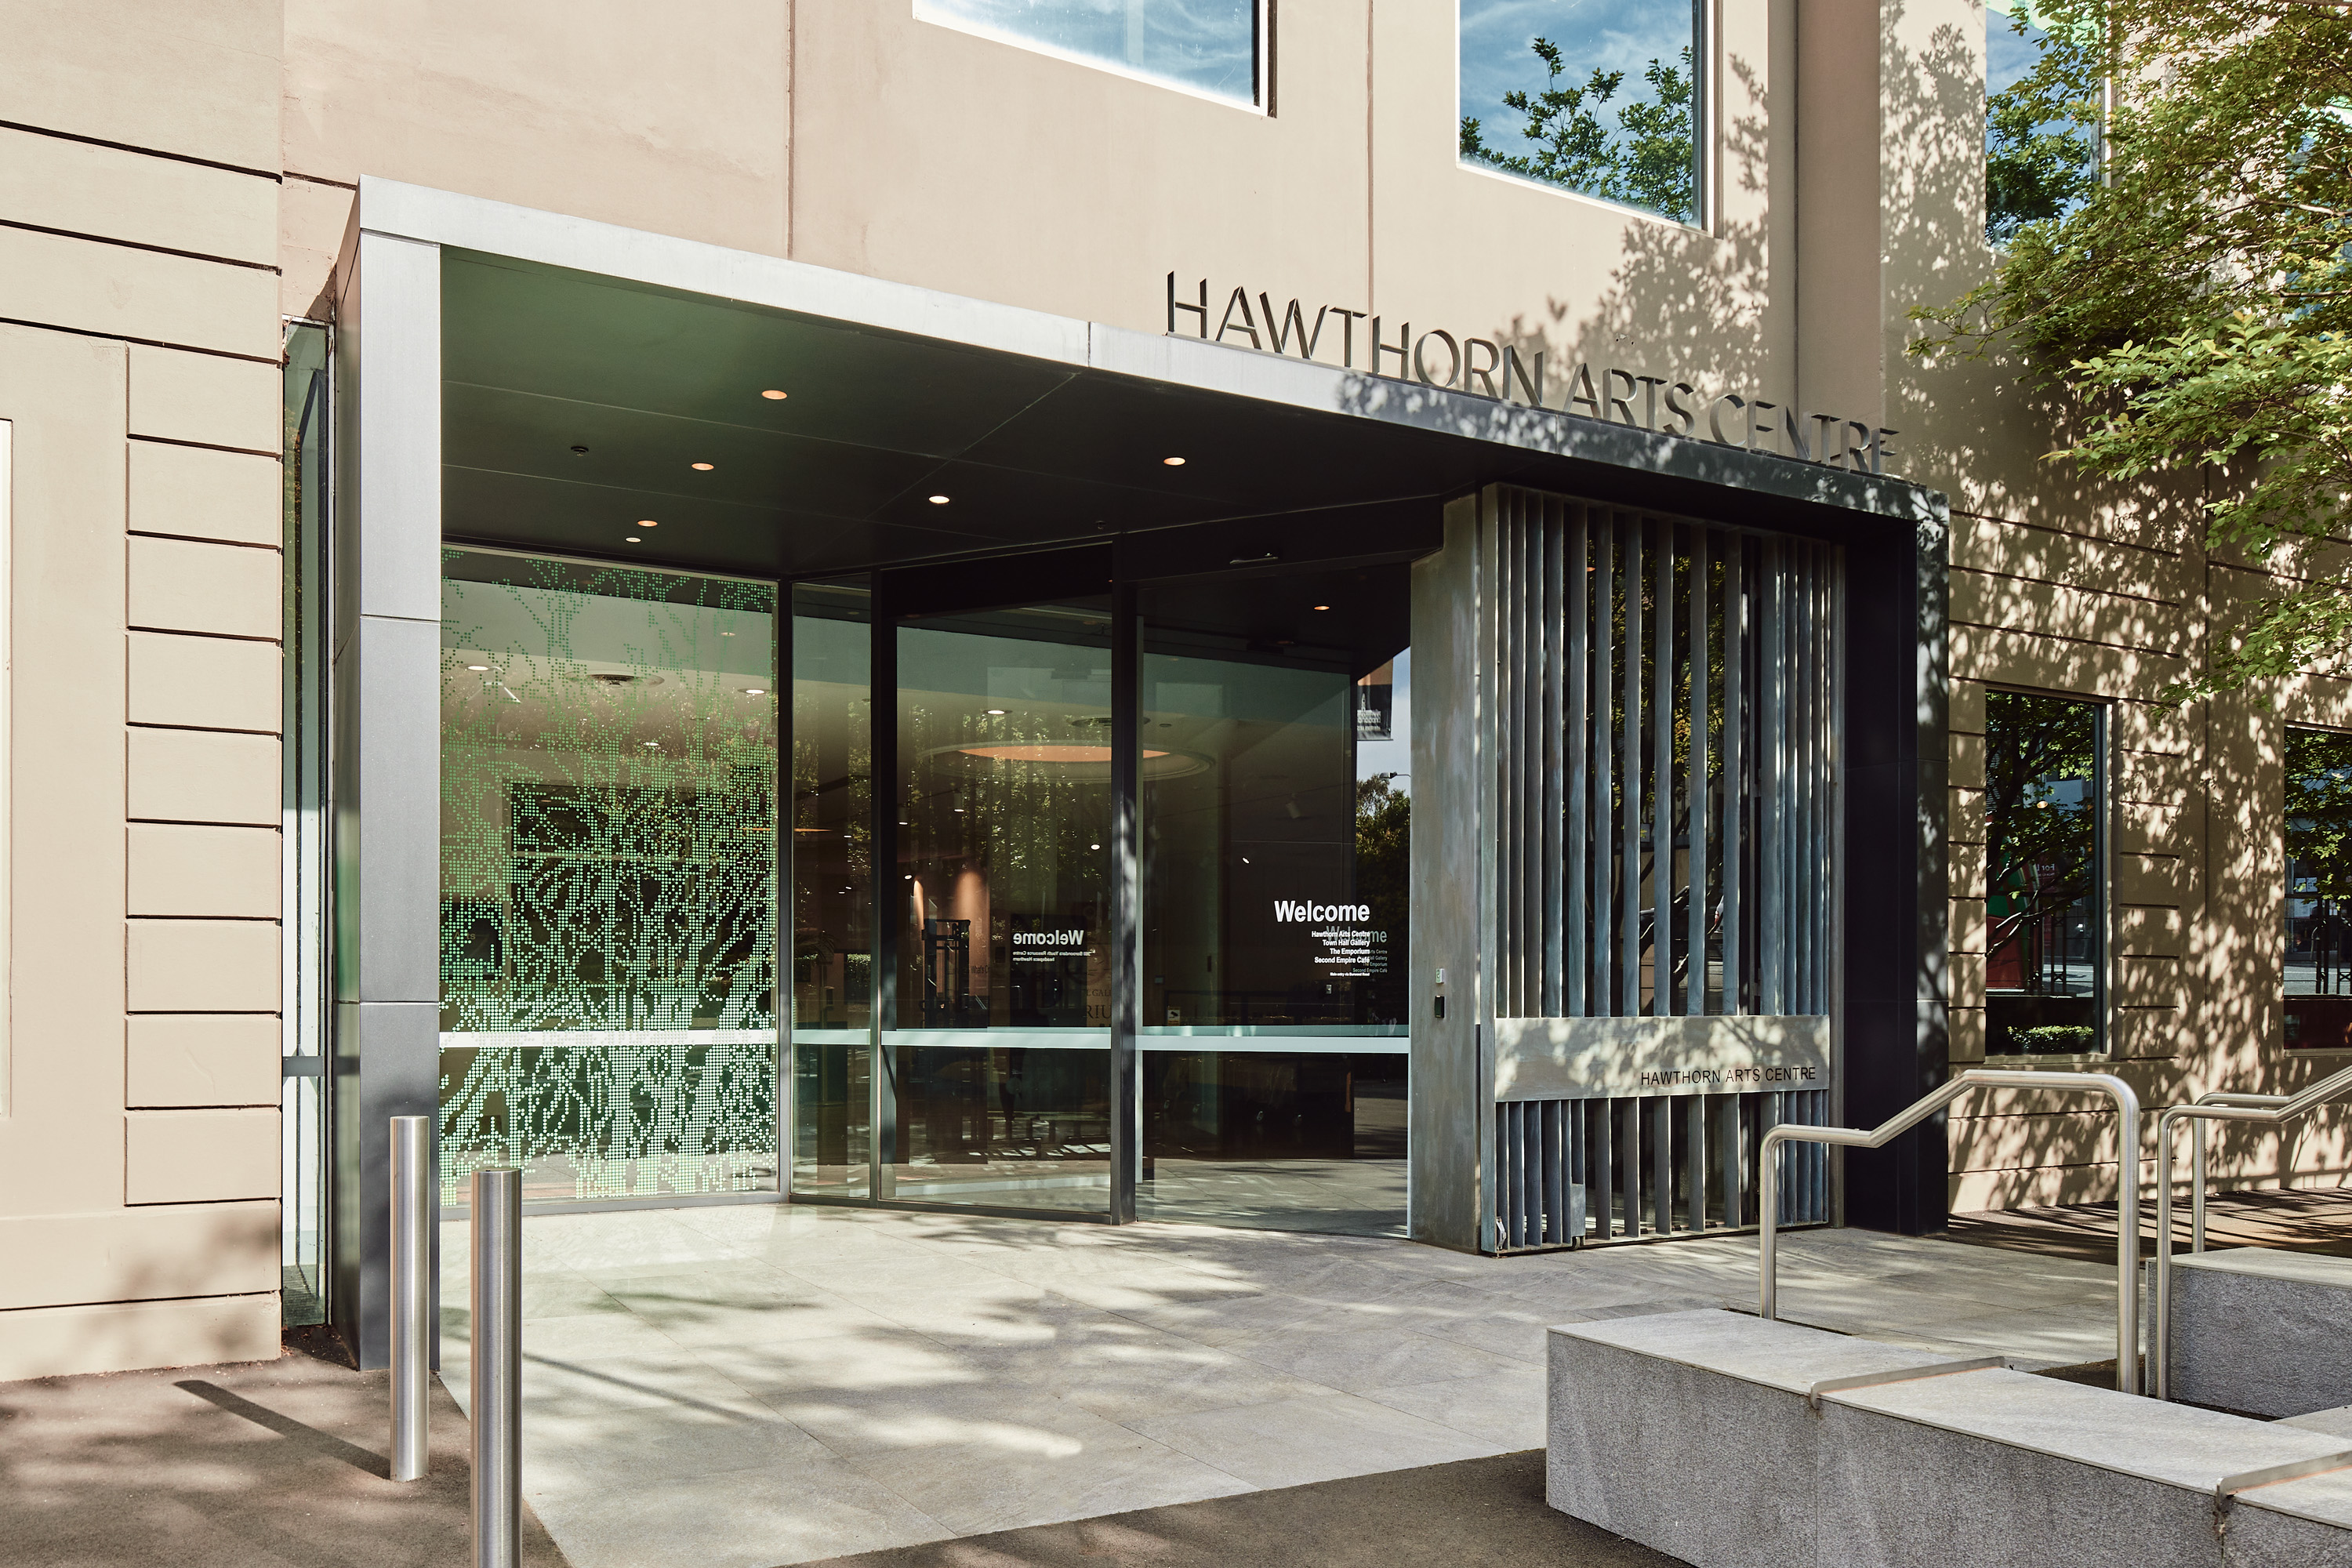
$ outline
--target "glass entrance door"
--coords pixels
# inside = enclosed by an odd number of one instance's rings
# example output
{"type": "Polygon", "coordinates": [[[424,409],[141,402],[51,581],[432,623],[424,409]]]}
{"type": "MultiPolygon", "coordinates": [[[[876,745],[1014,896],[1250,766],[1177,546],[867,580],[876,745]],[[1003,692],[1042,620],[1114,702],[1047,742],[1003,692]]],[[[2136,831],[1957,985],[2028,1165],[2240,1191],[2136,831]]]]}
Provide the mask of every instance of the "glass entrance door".
{"type": "Polygon", "coordinates": [[[793,1178],[795,1195],[1365,1233],[1401,1232],[1405,1221],[1405,853],[1410,790],[1406,568],[1402,565],[1202,583],[1110,595],[1004,598],[1080,571],[1040,556],[1034,581],[1001,563],[974,576],[800,585],[793,594],[793,1178]],[[1136,898],[1122,916],[1118,895],[1118,823],[1134,823],[1136,898]],[[1133,745],[1131,783],[1117,772],[1123,742],[1133,745]]]}
{"type": "Polygon", "coordinates": [[[1107,599],[906,617],[896,626],[896,816],[886,822],[897,851],[883,892],[893,900],[889,1010],[881,1028],[886,1089],[897,1114],[885,1175],[887,1195],[910,1199],[1106,1213],[1111,1197],[1110,1027],[1112,969],[1109,839],[1113,805],[1111,609],[1107,599]]]}

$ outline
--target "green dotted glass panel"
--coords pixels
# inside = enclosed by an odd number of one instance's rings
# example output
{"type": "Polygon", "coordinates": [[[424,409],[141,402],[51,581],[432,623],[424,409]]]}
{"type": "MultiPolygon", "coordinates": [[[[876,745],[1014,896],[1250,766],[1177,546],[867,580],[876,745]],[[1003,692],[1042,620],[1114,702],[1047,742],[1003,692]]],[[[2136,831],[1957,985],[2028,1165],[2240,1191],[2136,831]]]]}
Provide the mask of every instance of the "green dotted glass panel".
{"type": "Polygon", "coordinates": [[[527,1198],[571,1200],[772,1190],[777,1177],[774,590],[768,584],[459,550],[445,552],[442,637],[441,1116],[444,1202],[457,1202],[471,1170],[494,1163],[523,1168],[527,1198]]]}

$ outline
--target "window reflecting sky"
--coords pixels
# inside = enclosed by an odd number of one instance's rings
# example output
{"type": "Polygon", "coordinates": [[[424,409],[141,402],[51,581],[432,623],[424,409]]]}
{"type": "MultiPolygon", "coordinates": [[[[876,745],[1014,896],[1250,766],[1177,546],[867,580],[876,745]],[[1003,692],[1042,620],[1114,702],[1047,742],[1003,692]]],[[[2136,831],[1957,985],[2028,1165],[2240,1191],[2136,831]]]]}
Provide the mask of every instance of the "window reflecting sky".
{"type": "Polygon", "coordinates": [[[916,0],[916,15],[919,18],[1127,69],[1242,103],[1255,102],[1255,0],[916,0]]]}
{"type": "Polygon", "coordinates": [[[1562,86],[1581,86],[1594,68],[1624,71],[1625,79],[1601,119],[1614,128],[1614,108],[1648,98],[1642,73],[1652,58],[1675,65],[1693,41],[1694,8],[1689,0],[1460,0],[1460,114],[1479,119],[1486,145],[1507,155],[1532,151],[1523,133],[1527,116],[1503,106],[1503,94],[1514,90],[1539,93],[1549,81],[1548,67],[1532,52],[1532,41],[1540,36],[1559,47],[1563,56],[1562,86]]]}

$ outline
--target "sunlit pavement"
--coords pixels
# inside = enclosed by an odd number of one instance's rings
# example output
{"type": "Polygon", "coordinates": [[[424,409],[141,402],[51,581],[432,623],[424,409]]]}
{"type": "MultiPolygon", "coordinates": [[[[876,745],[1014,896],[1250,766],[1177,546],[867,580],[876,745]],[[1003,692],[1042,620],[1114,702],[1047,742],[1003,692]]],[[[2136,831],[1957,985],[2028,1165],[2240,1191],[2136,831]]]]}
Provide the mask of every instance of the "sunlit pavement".
{"type": "MultiPolygon", "coordinates": [[[[1150,1224],[1122,1227],[912,1213],[764,1205],[531,1217],[525,1226],[524,1489],[549,1531],[577,1568],[781,1564],[1528,1449],[1542,1443],[1544,1327],[1578,1317],[1756,1301],[1753,1236],[1493,1259],[1393,1240],[1150,1224]]],[[[2085,1363],[2113,1355],[2115,1270],[2091,1263],[1854,1231],[1812,1231],[1784,1237],[1780,1298],[1784,1317],[1933,1348],[2011,1354],[2024,1366],[2085,1363]]],[[[466,1398],[466,1225],[444,1230],[445,1381],[466,1398]]]]}

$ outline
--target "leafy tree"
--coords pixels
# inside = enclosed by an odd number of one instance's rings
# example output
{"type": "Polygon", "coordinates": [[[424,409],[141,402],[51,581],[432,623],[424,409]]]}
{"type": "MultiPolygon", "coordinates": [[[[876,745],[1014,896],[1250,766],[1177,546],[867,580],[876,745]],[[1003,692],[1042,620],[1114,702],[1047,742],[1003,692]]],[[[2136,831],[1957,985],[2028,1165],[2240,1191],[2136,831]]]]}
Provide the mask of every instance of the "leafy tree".
{"type": "Polygon", "coordinates": [[[1394,787],[1395,773],[1381,773],[1359,781],[1356,786],[1356,824],[1354,891],[1370,906],[1370,925],[1386,932],[1386,971],[1363,984],[1369,1021],[1400,1022],[1406,1020],[1406,962],[1408,950],[1410,796],[1394,787]]]}
{"type": "Polygon", "coordinates": [[[1677,65],[1652,59],[1642,73],[1652,95],[1616,106],[1616,126],[1606,125],[1601,115],[1623,85],[1625,72],[1593,69],[1581,86],[1561,84],[1567,66],[1559,46],[1538,37],[1530,47],[1548,69],[1547,85],[1536,93],[1516,90],[1504,94],[1504,105],[1527,117],[1523,134],[1535,150],[1529,154],[1505,153],[1486,145],[1481,120],[1465,115],[1459,131],[1462,159],[1690,222],[1696,216],[1693,51],[1682,49],[1677,65]]]}
{"type": "Polygon", "coordinates": [[[2010,127],[2082,126],[2085,103],[2103,79],[2114,82],[2097,180],[2069,184],[2031,138],[2001,174],[2003,212],[2018,223],[1994,276],[1948,307],[1916,313],[1934,329],[1911,347],[1916,353],[1999,349],[2021,354],[2034,381],[2084,412],[2078,435],[2053,456],[2115,480],[2168,474],[2200,477],[2207,549],[2276,566],[2285,574],[2214,643],[2207,668],[2169,694],[2181,699],[2306,669],[2340,671],[2352,637],[2352,561],[2326,542],[2345,532],[2352,477],[2352,0],[2046,0],[2036,8],[2049,37],[2042,66],[2000,110],[2010,127]],[[2034,219],[2034,203],[2061,209],[2034,219]]]}
{"type": "Polygon", "coordinates": [[[2021,5],[2008,20],[2012,32],[2036,46],[2036,67],[2026,77],[1989,98],[1987,116],[1986,204],[1988,241],[1997,246],[2008,246],[2026,225],[2061,217],[2080,205],[2096,185],[2096,142],[2100,100],[2099,52],[2062,37],[2054,40],[2031,22],[2021,5]]]}

